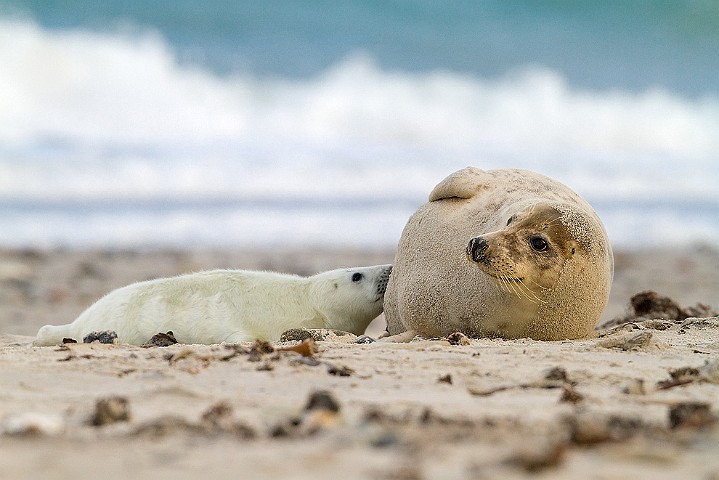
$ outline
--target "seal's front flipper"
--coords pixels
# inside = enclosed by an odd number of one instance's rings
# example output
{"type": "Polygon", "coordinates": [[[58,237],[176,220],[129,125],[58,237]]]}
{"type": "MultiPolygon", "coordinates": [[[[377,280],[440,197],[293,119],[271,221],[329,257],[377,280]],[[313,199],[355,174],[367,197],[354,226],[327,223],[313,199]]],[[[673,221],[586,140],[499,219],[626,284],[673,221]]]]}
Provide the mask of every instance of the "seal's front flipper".
{"type": "Polygon", "coordinates": [[[408,343],[414,339],[417,335],[416,330],[410,330],[394,335],[384,337],[377,340],[379,342],[404,343],[408,343]]]}

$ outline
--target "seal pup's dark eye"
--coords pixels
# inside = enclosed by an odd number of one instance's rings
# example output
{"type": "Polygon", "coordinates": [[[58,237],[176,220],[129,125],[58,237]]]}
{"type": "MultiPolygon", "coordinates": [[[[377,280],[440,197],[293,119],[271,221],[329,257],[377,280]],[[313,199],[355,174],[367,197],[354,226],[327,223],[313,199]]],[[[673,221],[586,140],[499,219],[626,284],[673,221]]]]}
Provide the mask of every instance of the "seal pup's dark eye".
{"type": "Polygon", "coordinates": [[[507,221],[506,225],[508,226],[509,225],[514,221],[516,215],[512,215],[507,221]]]}
{"type": "Polygon", "coordinates": [[[547,250],[549,245],[547,241],[541,236],[537,235],[530,237],[529,241],[531,248],[538,252],[542,252],[547,250]]]}
{"type": "Polygon", "coordinates": [[[358,282],[363,279],[363,274],[358,272],[357,272],[352,275],[352,282],[358,282]]]}

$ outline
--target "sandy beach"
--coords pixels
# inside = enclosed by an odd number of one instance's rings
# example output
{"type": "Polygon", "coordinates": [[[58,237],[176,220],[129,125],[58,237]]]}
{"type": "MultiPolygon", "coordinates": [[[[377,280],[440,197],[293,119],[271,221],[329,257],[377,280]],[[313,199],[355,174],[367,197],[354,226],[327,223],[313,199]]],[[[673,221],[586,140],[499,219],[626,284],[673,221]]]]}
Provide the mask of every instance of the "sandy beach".
{"type": "MultiPolygon", "coordinates": [[[[0,0],[0,480],[163,479],[423,480],[446,479],[719,480],[719,34],[719,1],[591,2],[437,2],[75,1],[0,0]],[[389,290],[419,301],[396,308],[405,317],[429,311],[442,319],[484,317],[501,304],[491,323],[505,332],[535,307],[551,325],[536,323],[516,335],[574,336],[592,329],[580,320],[596,317],[606,295],[605,232],[614,249],[614,279],[607,307],[589,338],[561,341],[467,337],[462,334],[392,343],[376,339],[386,330],[383,314],[372,322],[363,336],[331,331],[296,331],[275,342],[204,345],[177,344],[164,328],[144,345],[74,341],[40,348],[32,343],[42,325],[66,325],[108,292],[136,282],[219,268],[273,271],[306,275],[335,269],[393,263],[398,242],[412,252],[394,267],[394,280],[415,272],[437,296],[426,295],[410,281],[389,290]],[[466,255],[521,302],[488,290],[470,292],[453,271],[466,255]],[[438,235],[446,232],[462,256],[444,259],[447,272],[419,264],[449,244],[438,235]],[[585,200],[602,224],[567,190],[530,173],[500,173],[505,168],[535,172],[560,182],[585,200]],[[412,217],[410,229],[427,243],[404,243],[402,233],[412,217]],[[509,241],[493,245],[503,225],[509,241]],[[493,173],[459,172],[470,165],[493,173]],[[442,202],[424,209],[429,197],[442,202]]],[[[192,284],[192,295],[173,295],[152,319],[176,316],[181,300],[194,301],[204,293],[192,284]]],[[[235,300],[219,294],[209,302],[213,313],[235,300]]],[[[370,289],[376,309],[385,277],[370,289]]]]}
{"type": "MultiPolygon", "coordinates": [[[[376,478],[380,479],[481,478],[719,478],[719,318],[700,305],[694,312],[710,312],[700,317],[671,318],[661,313],[634,318],[628,302],[634,294],[651,289],[684,307],[702,304],[719,309],[719,249],[701,246],[676,250],[615,251],[615,280],[603,323],[625,316],[631,323],[616,322],[590,339],[557,342],[461,338],[417,340],[407,344],[355,344],[355,336],[327,334],[314,340],[239,345],[134,347],[124,345],[78,344],[40,348],[31,345],[33,335],[41,325],[67,323],[104,293],[135,281],[212,268],[266,269],[305,274],[342,267],[391,263],[393,251],[337,250],[112,251],[0,250],[0,470],[2,478],[79,478],[100,473],[106,479],[141,477],[184,479],[210,475],[214,478],[376,478]]],[[[374,336],[383,330],[381,316],[367,331],[374,336]]]]}

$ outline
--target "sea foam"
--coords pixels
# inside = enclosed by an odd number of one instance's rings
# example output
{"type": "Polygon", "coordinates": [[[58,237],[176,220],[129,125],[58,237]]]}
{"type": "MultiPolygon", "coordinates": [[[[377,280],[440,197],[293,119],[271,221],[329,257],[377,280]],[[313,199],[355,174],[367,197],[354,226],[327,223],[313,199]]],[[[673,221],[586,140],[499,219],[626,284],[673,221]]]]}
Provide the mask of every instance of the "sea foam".
{"type": "MultiPolygon", "coordinates": [[[[368,54],[358,52],[311,77],[261,76],[243,70],[220,76],[202,65],[180,62],[170,45],[156,32],[131,28],[110,32],[45,29],[28,20],[0,20],[0,190],[0,198],[16,215],[19,208],[50,216],[69,215],[56,230],[70,229],[85,210],[122,209],[121,219],[130,225],[149,204],[185,212],[172,223],[181,230],[219,205],[254,205],[248,214],[274,205],[305,205],[298,214],[322,230],[319,238],[344,238],[347,228],[346,211],[333,219],[322,216],[328,203],[353,207],[355,217],[372,220],[370,208],[399,212],[383,219],[384,243],[393,244],[405,218],[439,179],[469,164],[484,168],[521,167],[539,171],[565,182],[606,213],[609,235],[628,242],[625,223],[658,205],[675,212],[688,203],[709,214],[694,220],[697,238],[711,238],[719,197],[719,102],[716,97],[690,99],[659,89],[640,92],[581,90],[569,84],[559,72],[532,64],[496,79],[448,71],[407,72],[382,67],[368,54]]],[[[236,233],[240,237],[256,231],[257,238],[274,236],[288,221],[260,215],[261,219],[236,233]]],[[[136,241],[163,241],[153,228],[137,227],[136,241]]],[[[112,243],[112,229],[100,226],[97,234],[112,243]]],[[[30,229],[15,239],[53,234],[30,229]]]]}

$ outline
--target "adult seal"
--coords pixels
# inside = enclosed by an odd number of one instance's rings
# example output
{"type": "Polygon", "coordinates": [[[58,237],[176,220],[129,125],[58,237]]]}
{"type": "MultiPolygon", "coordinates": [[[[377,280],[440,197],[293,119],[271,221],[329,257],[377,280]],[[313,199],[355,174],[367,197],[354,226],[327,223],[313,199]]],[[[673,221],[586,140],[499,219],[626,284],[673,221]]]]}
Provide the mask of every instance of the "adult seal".
{"type": "Polygon", "coordinates": [[[70,324],[57,326],[48,325],[41,328],[36,336],[35,345],[54,345],[66,338],[81,340],[90,333],[98,331],[114,331],[120,343],[142,345],[157,333],[171,331],[180,343],[232,343],[256,340],[277,340],[284,331],[295,328],[327,328],[362,334],[370,322],[382,312],[384,294],[392,267],[388,265],[333,270],[306,277],[270,272],[239,270],[215,270],[141,282],[112,291],[92,305],[70,324]]]}
{"type": "Polygon", "coordinates": [[[412,215],[402,233],[385,298],[385,317],[390,335],[440,337],[459,331],[471,336],[515,338],[527,337],[539,340],[573,339],[586,337],[596,325],[607,302],[613,275],[613,255],[604,227],[591,206],[566,186],[543,175],[520,169],[483,170],[469,167],[452,174],[437,185],[429,196],[429,200],[412,215]]]}

